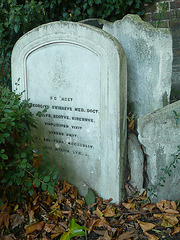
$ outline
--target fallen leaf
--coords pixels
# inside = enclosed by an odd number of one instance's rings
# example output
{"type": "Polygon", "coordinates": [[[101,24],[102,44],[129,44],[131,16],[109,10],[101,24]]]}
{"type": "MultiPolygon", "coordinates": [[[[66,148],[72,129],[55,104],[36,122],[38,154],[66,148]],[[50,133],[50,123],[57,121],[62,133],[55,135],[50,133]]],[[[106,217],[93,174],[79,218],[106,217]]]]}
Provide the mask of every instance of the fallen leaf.
{"type": "Polygon", "coordinates": [[[135,121],[132,119],[128,125],[128,129],[131,130],[133,130],[135,125],[135,121]]]}
{"type": "Polygon", "coordinates": [[[44,227],[44,230],[49,233],[50,232],[52,231],[55,226],[55,224],[50,224],[46,223],[44,227]]]}
{"type": "Polygon", "coordinates": [[[110,198],[102,201],[104,202],[102,203],[108,203],[112,201],[114,199],[110,198]]]}
{"type": "Polygon", "coordinates": [[[172,235],[176,234],[180,232],[180,225],[176,226],[174,226],[174,233],[173,231],[172,235]]]}
{"type": "Polygon", "coordinates": [[[172,209],[177,210],[177,205],[175,201],[171,201],[171,203],[172,209]]]}
{"type": "Polygon", "coordinates": [[[148,204],[142,209],[146,210],[147,209],[151,214],[152,212],[152,211],[155,207],[156,209],[156,204],[148,204]]]}
{"type": "Polygon", "coordinates": [[[64,228],[60,225],[56,226],[55,227],[52,231],[52,233],[59,233],[60,234],[64,232],[65,230],[65,228],[64,228]]]}
{"type": "Polygon", "coordinates": [[[60,222],[58,223],[66,229],[68,228],[68,226],[67,222],[60,222]]]}
{"type": "Polygon", "coordinates": [[[8,229],[9,225],[9,213],[7,212],[1,212],[0,215],[0,228],[4,222],[5,227],[8,229]]]}
{"type": "Polygon", "coordinates": [[[95,211],[93,213],[97,215],[98,217],[102,217],[103,215],[103,213],[99,210],[98,206],[95,211]]]}
{"type": "Polygon", "coordinates": [[[106,230],[94,230],[92,231],[99,235],[103,235],[102,236],[105,234],[106,230]]]}
{"type": "Polygon", "coordinates": [[[125,240],[131,238],[129,237],[133,237],[137,235],[133,232],[135,231],[129,231],[131,232],[126,232],[120,235],[118,239],[119,240],[125,240]]]}
{"type": "Polygon", "coordinates": [[[176,223],[177,225],[179,221],[178,220],[175,216],[171,216],[166,214],[153,214],[154,217],[160,220],[162,220],[162,222],[161,226],[163,226],[167,228],[168,227],[172,227],[176,225],[176,223]]]}
{"type": "Polygon", "coordinates": [[[14,214],[10,216],[10,220],[12,225],[12,229],[13,229],[18,226],[22,224],[24,221],[24,215],[14,214]]]}
{"type": "Polygon", "coordinates": [[[177,207],[175,202],[173,201],[171,202],[164,199],[160,201],[161,202],[156,203],[156,205],[159,209],[161,212],[165,212],[169,211],[169,209],[176,211],[177,207]]]}
{"type": "Polygon", "coordinates": [[[99,238],[101,240],[111,240],[112,239],[109,235],[107,229],[104,234],[105,235],[99,238]]]}
{"type": "Polygon", "coordinates": [[[37,203],[37,201],[39,197],[38,195],[34,200],[33,203],[34,207],[37,203]]]}
{"type": "Polygon", "coordinates": [[[44,225],[44,221],[43,221],[36,223],[29,226],[25,228],[26,232],[26,236],[27,235],[37,230],[37,231],[41,231],[44,225]]]}
{"type": "Polygon", "coordinates": [[[96,227],[105,227],[109,226],[109,224],[106,220],[106,219],[102,217],[103,218],[97,219],[95,219],[91,221],[87,221],[87,225],[86,223],[88,229],[89,229],[88,233],[90,234],[91,231],[96,227]]]}
{"type": "Polygon", "coordinates": [[[154,228],[156,225],[152,224],[153,223],[143,222],[139,220],[136,221],[138,222],[140,226],[143,231],[144,232],[148,231],[154,228]]]}
{"type": "Polygon", "coordinates": [[[106,209],[103,211],[102,212],[105,217],[112,217],[116,215],[115,210],[112,206],[108,205],[107,205],[106,209]]]}
{"type": "Polygon", "coordinates": [[[158,240],[159,238],[157,236],[150,234],[146,232],[144,232],[146,235],[148,239],[149,240],[158,240]]]}
{"type": "Polygon", "coordinates": [[[53,239],[59,236],[61,234],[57,233],[56,234],[52,234],[51,237],[51,239],[53,239]]]}
{"type": "Polygon", "coordinates": [[[135,203],[122,203],[122,204],[125,208],[129,210],[130,209],[134,209],[135,207],[135,203]]]}
{"type": "Polygon", "coordinates": [[[29,224],[33,223],[35,219],[34,214],[34,210],[30,209],[32,210],[28,211],[29,219],[29,224]]]}
{"type": "Polygon", "coordinates": [[[1,240],[12,240],[16,239],[14,235],[15,234],[9,234],[7,235],[2,237],[1,240]]]}
{"type": "Polygon", "coordinates": [[[83,199],[77,199],[76,201],[81,207],[85,205],[85,200],[83,199]]]}
{"type": "Polygon", "coordinates": [[[137,215],[128,215],[127,218],[128,221],[133,221],[138,219],[142,217],[141,216],[140,214],[135,214],[137,215]]]}
{"type": "Polygon", "coordinates": [[[125,187],[128,197],[130,197],[134,195],[135,195],[136,191],[137,192],[135,188],[129,183],[126,182],[125,185],[125,187]]]}
{"type": "Polygon", "coordinates": [[[180,215],[178,211],[173,209],[166,209],[165,212],[169,214],[175,214],[178,215],[176,214],[180,215]]]}

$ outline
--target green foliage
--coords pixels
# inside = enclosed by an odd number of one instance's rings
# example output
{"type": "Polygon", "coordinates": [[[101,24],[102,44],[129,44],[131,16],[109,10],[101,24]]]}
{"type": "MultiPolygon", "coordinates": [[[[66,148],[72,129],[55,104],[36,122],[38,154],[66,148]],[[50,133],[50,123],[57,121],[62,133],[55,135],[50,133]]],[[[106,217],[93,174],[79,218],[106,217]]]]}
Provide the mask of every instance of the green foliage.
{"type": "Polygon", "coordinates": [[[75,219],[72,219],[70,222],[69,228],[68,232],[64,232],[61,237],[60,240],[69,240],[73,237],[85,236],[85,232],[82,230],[89,230],[86,227],[78,225],[75,221],[75,219]]]}
{"type": "Polygon", "coordinates": [[[156,193],[159,187],[164,187],[165,181],[166,183],[166,178],[169,176],[170,177],[172,173],[172,168],[176,168],[177,165],[180,159],[180,146],[178,146],[178,149],[176,153],[172,155],[173,159],[173,161],[168,165],[170,166],[165,166],[165,167],[161,169],[162,173],[162,176],[159,177],[156,185],[151,188],[148,189],[149,193],[149,197],[157,197],[157,194],[156,193]]]}
{"type": "Polygon", "coordinates": [[[88,187],[88,192],[85,197],[85,200],[87,205],[91,205],[95,203],[95,195],[93,191],[89,188],[88,187]]]}
{"type": "Polygon", "coordinates": [[[125,15],[129,13],[135,13],[140,15],[144,15],[144,4],[152,2],[154,0],[108,0],[104,1],[100,0],[72,0],[74,1],[67,0],[61,1],[63,0],[46,0],[42,1],[38,0],[1,0],[0,5],[1,10],[0,15],[1,22],[0,23],[0,75],[2,79],[2,83],[6,85],[10,86],[10,62],[11,52],[14,45],[17,40],[24,34],[31,29],[40,25],[46,23],[53,21],[65,20],[69,21],[79,21],[83,19],[90,18],[96,18],[105,19],[111,21],[115,20],[120,19],[125,15]]]}
{"type": "Polygon", "coordinates": [[[33,115],[30,111],[31,105],[28,100],[21,101],[21,94],[16,94],[12,92],[6,87],[0,86],[0,155],[0,180],[1,184],[0,187],[1,197],[4,191],[6,195],[10,200],[13,197],[18,197],[18,199],[25,197],[26,193],[33,194],[33,187],[41,187],[42,190],[48,190],[50,194],[53,194],[53,186],[56,184],[57,170],[52,170],[48,163],[48,161],[44,161],[43,157],[39,154],[35,153],[32,147],[32,143],[31,128],[36,127],[35,122],[33,115]]]}
{"type": "Polygon", "coordinates": [[[165,2],[162,2],[158,3],[160,7],[161,8],[157,14],[157,18],[158,20],[154,23],[154,27],[160,27],[161,23],[164,18],[164,15],[168,8],[167,3],[165,2]]]}
{"type": "Polygon", "coordinates": [[[176,124],[177,126],[180,118],[180,114],[179,114],[174,110],[173,109],[174,117],[175,121],[176,119],[176,124]]]}

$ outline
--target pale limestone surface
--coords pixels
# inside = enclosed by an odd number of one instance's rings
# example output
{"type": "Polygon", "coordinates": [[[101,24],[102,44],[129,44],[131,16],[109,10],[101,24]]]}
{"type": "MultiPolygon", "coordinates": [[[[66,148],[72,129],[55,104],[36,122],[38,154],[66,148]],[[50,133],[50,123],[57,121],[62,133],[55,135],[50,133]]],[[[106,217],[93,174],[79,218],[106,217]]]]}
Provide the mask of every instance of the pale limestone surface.
{"type": "Polygon", "coordinates": [[[143,187],[143,174],[144,160],[144,156],[142,151],[141,146],[138,140],[136,135],[132,133],[129,133],[128,136],[128,159],[130,167],[130,172],[131,178],[130,182],[133,187],[137,190],[140,191],[143,187]]]}
{"type": "MultiPolygon", "coordinates": [[[[158,183],[158,179],[163,176],[164,172],[160,169],[170,165],[174,159],[172,155],[173,154],[177,153],[178,145],[180,145],[180,121],[177,126],[173,111],[174,109],[180,115],[180,101],[177,102],[169,105],[151,114],[148,114],[138,119],[138,125],[139,141],[143,144],[145,148],[145,152],[147,156],[147,172],[149,180],[149,184],[148,187],[154,187],[158,183]]],[[[172,168],[172,173],[170,177],[166,174],[166,181],[163,187],[158,187],[156,193],[158,198],[150,198],[154,201],[159,201],[163,198],[169,200],[178,200],[180,197],[180,164],[178,163],[176,168],[172,168]]]]}
{"type": "Polygon", "coordinates": [[[80,23],[64,22],[55,22],[46,24],[32,30],[19,39],[14,48],[12,54],[12,81],[13,89],[18,78],[20,78],[18,92],[26,90],[23,96],[24,100],[29,98],[33,105],[32,111],[35,113],[49,105],[48,110],[38,122],[38,130],[34,132],[37,148],[41,145],[45,147],[49,152],[50,160],[58,162],[59,176],[78,186],[79,192],[83,195],[87,193],[87,185],[104,198],[113,198],[113,201],[117,203],[122,200],[123,196],[124,182],[124,167],[126,160],[126,141],[127,129],[126,124],[127,108],[126,58],[120,43],[113,37],[109,34],[101,30],[80,23]]]}
{"type": "Polygon", "coordinates": [[[125,52],[127,59],[127,70],[128,92],[128,102],[131,110],[139,117],[152,112],[165,106],[169,103],[171,87],[172,63],[173,56],[172,49],[172,37],[170,31],[167,29],[159,28],[155,28],[151,25],[141,20],[141,19],[138,15],[128,14],[121,20],[116,21],[113,23],[99,19],[89,19],[81,21],[87,24],[91,24],[101,28],[109,33],[117,39],[121,44],[125,52]]]}

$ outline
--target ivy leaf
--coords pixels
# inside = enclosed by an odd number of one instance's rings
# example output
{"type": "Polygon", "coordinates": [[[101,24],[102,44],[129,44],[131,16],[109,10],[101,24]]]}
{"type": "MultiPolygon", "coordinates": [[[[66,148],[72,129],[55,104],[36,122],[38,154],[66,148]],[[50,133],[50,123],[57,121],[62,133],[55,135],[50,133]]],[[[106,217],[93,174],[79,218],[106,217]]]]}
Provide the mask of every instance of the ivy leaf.
{"type": "Polygon", "coordinates": [[[2,154],[1,157],[2,159],[7,160],[8,158],[9,157],[5,154],[2,154]]]}
{"type": "Polygon", "coordinates": [[[73,219],[70,221],[69,230],[68,232],[64,232],[60,239],[61,240],[69,240],[73,237],[81,236],[85,236],[85,232],[82,230],[89,230],[86,227],[78,225],[75,221],[75,219],[73,219]]]}
{"type": "Polygon", "coordinates": [[[92,15],[94,11],[93,7],[92,7],[88,9],[87,12],[90,16],[92,15]]]}
{"type": "Polygon", "coordinates": [[[50,195],[53,195],[54,193],[54,189],[49,183],[48,186],[48,191],[50,195]]]}
{"type": "Polygon", "coordinates": [[[44,183],[42,183],[41,186],[42,190],[45,191],[47,190],[47,185],[44,183]]]}
{"type": "Polygon", "coordinates": [[[91,204],[95,203],[95,195],[93,191],[89,188],[88,187],[88,192],[86,196],[85,195],[85,200],[87,205],[93,205],[91,204]]]}
{"type": "Polygon", "coordinates": [[[48,182],[50,181],[50,176],[45,176],[43,179],[43,181],[47,183],[48,182]]]}
{"type": "Polygon", "coordinates": [[[34,179],[33,184],[37,187],[41,186],[40,185],[40,181],[36,179],[34,179]]]}
{"type": "Polygon", "coordinates": [[[33,194],[33,189],[31,189],[28,191],[31,197],[33,194]]]}
{"type": "Polygon", "coordinates": [[[28,155],[26,153],[22,153],[21,156],[21,158],[24,158],[28,155]]]}

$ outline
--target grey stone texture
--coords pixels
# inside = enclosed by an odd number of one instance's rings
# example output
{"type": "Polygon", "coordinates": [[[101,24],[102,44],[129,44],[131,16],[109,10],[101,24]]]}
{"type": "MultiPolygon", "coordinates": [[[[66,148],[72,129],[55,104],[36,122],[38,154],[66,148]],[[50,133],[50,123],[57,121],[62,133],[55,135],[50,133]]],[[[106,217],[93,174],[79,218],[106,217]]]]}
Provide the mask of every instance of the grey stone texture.
{"type": "Polygon", "coordinates": [[[130,167],[131,178],[130,182],[133,187],[137,190],[140,191],[143,187],[143,175],[144,161],[144,157],[143,152],[141,148],[141,146],[136,135],[132,133],[129,133],[128,136],[128,159],[130,167]]]}
{"type": "Polygon", "coordinates": [[[37,27],[19,39],[14,48],[12,54],[12,85],[14,90],[16,88],[15,84],[18,78],[20,78],[18,92],[25,90],[23,96],[24,100],[29,98],[33,105],[32,111],[35,113],[49,105],[48,113],[44,113],[38,121],[38,130],[33,132],[36,143],[36,149],[40,146],[44,147],[48,150],[50,159],[54,160],[58,163],[59,176],[77,186],[80,193],[86,195],[89,186],[100,196],[104,198],[113,198],[113,201],[117,203],[122,200],[124,192],[124,166],[126,162],[127,117],[127,77],[126,58],[121,44],[113,37],[108,33],[96,28],[79,23],[67,22],[54,22],[37,27]]]}
{"type": "MultiPolygon", "coordinates": [[[[173,62],[172,81],[171,101],[179,100],[180,98],[180,30],[179,32],[180,26],[180,1],[178,0],[166,0],[165,2],[168,7],[164,14],[163,18],[159,23],[161,28],[167,28],[171,31],[173,42],[173,62]]],[[[156,24],[157,19],[157,15],[161,9],[159,5],[159,1],[155,1],[158,3],[151,4],[147,4],[145,8],[145,15],[141,18],[145,21],[151,22],[152,25],[156,24]]],[[[164,1],[161,1],[163,4],[164,1]]]]}
{"type": "MultiPolygon", "coordinates": [[[[145,148],[145,152],[147,156],[147,172],[149,180],[149,188],[157,186],[158,180],[165,174],[161,169],[167,167],[165,166],[170,166],[174,159],[172,155],[176,153],[180,144],[180,123],[176,125],[175,115],[173,111],[174,109],[180,115],[180,101],[178,101],[165,107],[152,113],[142,117],[138,119],[138,125],[139,141],[143,144],[145,148]]],[[[168,200],[178,200],[180,197],[180,164],[177,164],[177,168],[172,168],[172,173],[170,177],[165,173],[166,181],[163,187],[158,187],[157,192],[156,190],[157,197],[153,198],[152,196],[151,200],[156,202],[164,198],[168,200]]]]}
{"type": "Polygon", "coordinates": [[[172,63],[172,39],[170,31],[168,29],[154,28],[150,24],[143,21],[141,19],[138,15],[126,15],[120,22],[120,20],[113,23],[105,23],[102,29],[110,33],[119,40],[123,47],[127,57],[128,101],[133,112],[139,117],[163,107],[169,103],[171,87],[172,63]]]}
{"type": "Polygon", "coordinates": [[[87,24],[91,24],[95,26],[100,26],[105,31],[109,33],[117,39],[121,44],[125,52],[127,59],[127,70],[128,92],[128,100],[129,108],[139,117],[152,112],[165,106],[169,103],[171,87],[172,63],[173,56],[172,51],[172,37],[169,29],[155,28],[150,24],[145,22],[137,15],[128,14],[121,20],[116,21],[112,23],[103,20],[95,19],[84,20],[83,22],[87,24]]]}

